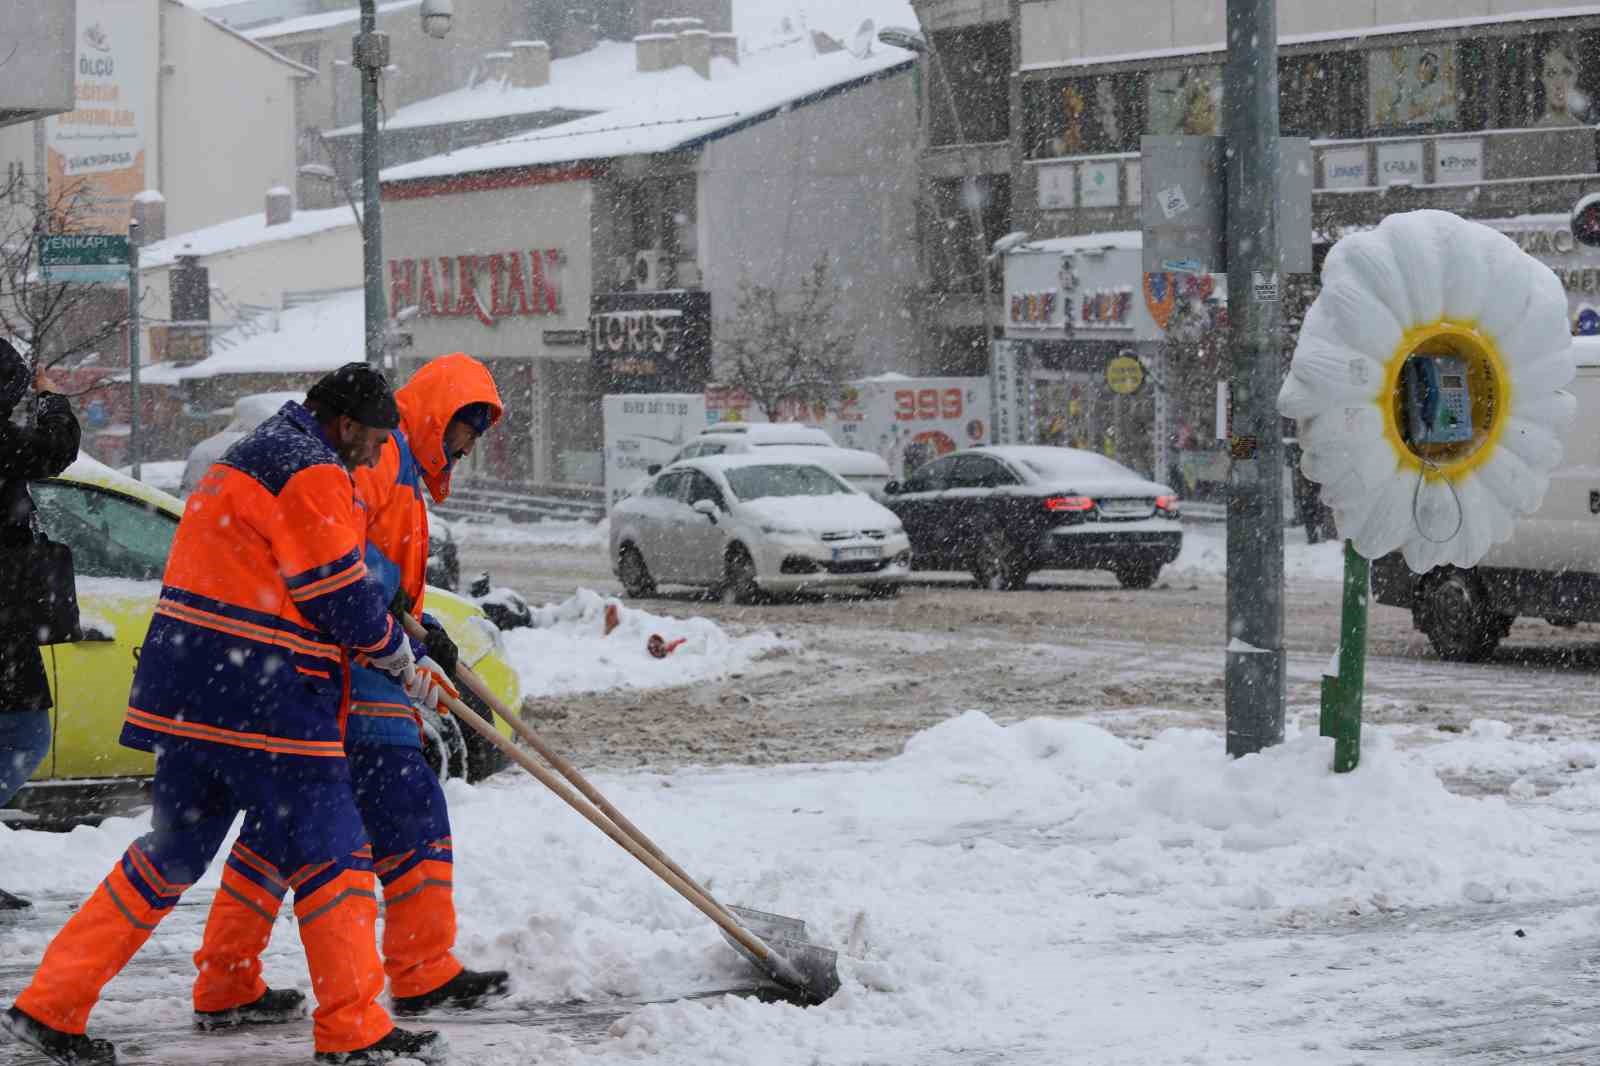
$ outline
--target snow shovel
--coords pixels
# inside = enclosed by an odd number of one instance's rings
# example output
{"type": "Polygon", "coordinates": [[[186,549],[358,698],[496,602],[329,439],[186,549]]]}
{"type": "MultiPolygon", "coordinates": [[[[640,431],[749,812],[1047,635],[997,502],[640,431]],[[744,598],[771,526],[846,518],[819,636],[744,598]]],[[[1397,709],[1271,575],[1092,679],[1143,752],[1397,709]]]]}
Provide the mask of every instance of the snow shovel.
{"type": "MultiPolygon", "coordinates": [[[[810,1003],[822,1003],[840,988],[835,951],[807,941],[805,921],[739,907],[724,907],[672,860],[600,793],[575,766],[548,746],[529,725],[503,705],[469,667],[458,662],[455,678],[477,695],[521,737],[584,795],[577,795],[546,768],[493,728],[492,724],[459,700],[444,694],[440,701],[460,720],[500,750],[669,885],[717,925],[725,940],[771,979],[810,1003]]],[[[425,639],[426,630],[408,613],[400,615],[408,634],[419,640],[425,639]]]]}

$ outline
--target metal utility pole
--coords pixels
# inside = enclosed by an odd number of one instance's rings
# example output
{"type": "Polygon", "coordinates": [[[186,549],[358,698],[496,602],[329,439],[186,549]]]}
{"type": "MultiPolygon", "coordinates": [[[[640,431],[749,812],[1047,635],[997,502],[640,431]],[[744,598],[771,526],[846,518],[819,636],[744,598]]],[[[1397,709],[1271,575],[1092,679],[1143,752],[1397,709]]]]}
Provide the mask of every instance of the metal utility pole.
{"type": "Polygon", "coordinates": [[[1281,292],[1278,224],[1279,130],[1276,0],[1226,0],[1227,56],[1223,82],[1228,186],[1226,225],[1233,417],[1227,539],[1226,749],[1234,757],[1257,752],[1283,740],[1286,690],[1283,639],[1283,508],[1281,482],[1284,467],[1281,422],[1275,405],[1281,377],[1281,292]]]}
{"type": "Polygon", "coordinates": [[[139,222],[133,219],[128,226],[128,301],[130,413],[129,459],[131,475],[135,480],[141,480],[141,423],[140,410],[141,398],[139,373],[141,360],[140,341],[141,319],[140,315],[139,240],[139,222]]]}
{"type": "Polygon", "coordinates": [[[363,207],[362,218],[363,260],[365,296],[365,359],[375,367],[383,366],[387,315],[383,283],[382,235],[379,196],[379,175],[381,155],[378,118],[379,79],[389,60],[389,38],[376,30],[376,0],[360,0],[360,32],[353,40],[353,64],[361,75],[362,112],[361,162],[363,207]]]}

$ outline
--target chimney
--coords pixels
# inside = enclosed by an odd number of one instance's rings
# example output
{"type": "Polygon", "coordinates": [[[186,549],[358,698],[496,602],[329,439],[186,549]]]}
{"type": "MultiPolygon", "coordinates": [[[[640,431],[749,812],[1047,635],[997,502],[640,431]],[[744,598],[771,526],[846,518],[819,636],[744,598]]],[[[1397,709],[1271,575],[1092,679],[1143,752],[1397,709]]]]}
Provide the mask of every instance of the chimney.
{"type": "Polygon", "coordinates": [[[739,63],[739,48],[737,35],[733,33],[712,33],[710,37],[712,57],[725,59],[735,64],[739,63]]]}
{"type": "Polygon", "coordinates": [[[168,329],[167,359],[180,363],[196,362],[209,356],[210,290],[208,269],[200,265],[199,257],[192,254],[179,254],[169,273],[171,323],[168,329]]]}
{"type": "Polygon", "coordinates": [[[549,84],[551,69],[551,49],[548,43],[541,41],[512,41],[510,45],[512,86],[519,88],[535,88],[549,84]]]}
{"type": "Polygon", "coordinates": [[[482,80],[488,82],[498,82],[503,85],[507,84],[511,73],[513,54],[509,51],[495,51],[483,53],[483,68],[484,76],[482,80]]]}
{"type": "Polygon", "coordinates": [[[268,227],[287,223],[291,221],[294,213],[293,196],[291,190],[283,186],[274,186],[267,191],[265,216],[268,227]]]}
{"type": "Polygon", "coordinates": [[[678,65],[678,38],[671,34],[654,33],[638,35],[634,39],[636,50],[636,70],[642,73],[655,72],[670,69],[678,65]]]}
{"type": "Polygon", "coordinates": [[[690,67],[703,78],[709,80],[711,76],[710,68],[712,52],[712,45],[709,32],[702,28],[681,29],[677,34],[677,41],[681,63],[690,67]]]}
{"type": "Polygon", "coordinates": [[[146,189],[133,197],[132,214],[133,220],[138,223],[138,243],[141,247],[164,239],[166,235],[165,199],[159,191],[152,189],[146,189]]]}

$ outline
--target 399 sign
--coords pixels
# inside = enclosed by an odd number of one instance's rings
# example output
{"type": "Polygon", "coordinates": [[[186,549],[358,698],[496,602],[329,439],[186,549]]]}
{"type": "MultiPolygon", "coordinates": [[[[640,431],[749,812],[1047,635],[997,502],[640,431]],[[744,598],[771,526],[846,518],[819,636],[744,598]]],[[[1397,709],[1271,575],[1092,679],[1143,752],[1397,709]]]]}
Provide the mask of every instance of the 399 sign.
{"type": "Polygon", "coordinates": [[[895,420],[901,422],[955,420],[964,417],[964,397],[962,388],[897,389],[894,394],[895,420]]]}

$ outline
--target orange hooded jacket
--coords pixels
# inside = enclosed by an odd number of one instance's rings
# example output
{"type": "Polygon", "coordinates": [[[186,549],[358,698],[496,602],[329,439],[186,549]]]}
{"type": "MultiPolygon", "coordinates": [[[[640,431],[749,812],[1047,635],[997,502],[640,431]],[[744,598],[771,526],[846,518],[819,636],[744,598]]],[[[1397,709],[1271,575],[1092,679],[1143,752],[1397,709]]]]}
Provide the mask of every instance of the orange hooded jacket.
{"type": "MultiPolygon", "coordinates": [[[[449,497],[452,464],[445,452],[444,433],[457,412],[471,404],[488,405],[491,425],[500,420],[504,408],[491,374],[480,361],[458,352],[426,362],[396,394],[402,425],[385,441],[377,465],[355,471],[356,486],[368,512],[365,563],[390,603],[397,589],[406,591],[415,617],[423,611],[430,533],[423,489],[438,503],[449,497]]],[[[417,738],[408,700],[388,678],[371,670],[354,671],[348,734],[356,741],[415,744],[417,738]]]]}

